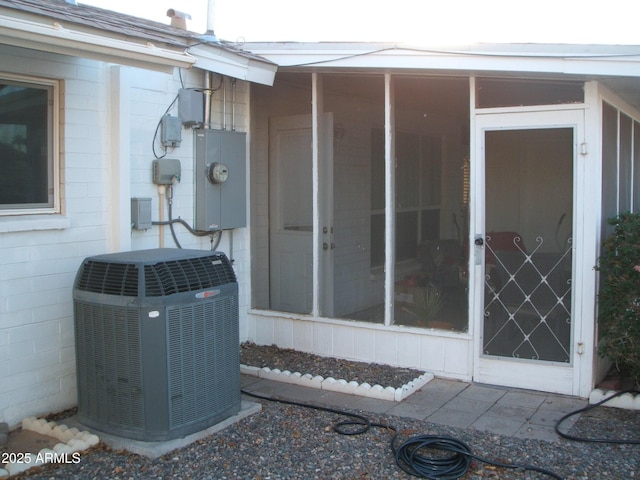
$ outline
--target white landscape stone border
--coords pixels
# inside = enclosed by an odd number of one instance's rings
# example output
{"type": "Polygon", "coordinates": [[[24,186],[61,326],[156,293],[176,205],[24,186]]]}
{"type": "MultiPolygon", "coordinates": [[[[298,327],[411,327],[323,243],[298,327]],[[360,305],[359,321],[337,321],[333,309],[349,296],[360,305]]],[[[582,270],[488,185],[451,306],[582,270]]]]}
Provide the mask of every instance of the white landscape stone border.
{"type": "MultiPolygon", "coordinates": [[[[620,395],[604,403],[603,406],[615,407],[632,410],[640,410],[640,395],[628,392],[620,395]]],[[[594,389],[589,396],[589,404],[596,404],[618,393],[616,390],[594,389]]]]}
{"type": "Polygon", "coordinates": [[[384,387],[377,384],[373,386],[366,382],[360,384],[355,381],[337,380],[332,377],[325,378],[319,375],[303,374],[287,370],[271,369],[267,367],[261,368],[240,364],[241,373],[275,381],[330,391],[351,394],[370,398],[400,402],[435,378],[433,374],[426,372],[415,379],[400,387],[396,388],[390,386],[384,387]]]}
{"type": "Polygon", "coordinates": [[[22,429],[31,431],[54,438],[60,441],[51,449],[45,448],[26,457],[27,452],[23,452],[16,460],[22,460],[7,463],[4,469],[0,469],[0,477],[14,475],[30,468],[52,462],[77,463],[78,459],[77,453],[98,444],[100,440],[98,436],[87,431],[80,431],[76,428],[69,428],[65,425],[59,424],[34,417],[28,417],[22,420],[22,429]]]}

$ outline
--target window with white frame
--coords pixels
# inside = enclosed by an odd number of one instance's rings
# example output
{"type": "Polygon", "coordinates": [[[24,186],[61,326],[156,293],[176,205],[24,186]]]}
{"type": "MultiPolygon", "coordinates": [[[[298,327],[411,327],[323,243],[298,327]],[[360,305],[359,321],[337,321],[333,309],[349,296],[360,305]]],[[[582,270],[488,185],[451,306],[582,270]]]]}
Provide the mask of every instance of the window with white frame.
{"type": "Polygon", "coordinates": [[[55,141],[57,128],[55,118],[57,81],[0,75],[0,166],[2,173],[0,177],[0,214],[53,213],[58,210],[57,160],[55,141]]]}

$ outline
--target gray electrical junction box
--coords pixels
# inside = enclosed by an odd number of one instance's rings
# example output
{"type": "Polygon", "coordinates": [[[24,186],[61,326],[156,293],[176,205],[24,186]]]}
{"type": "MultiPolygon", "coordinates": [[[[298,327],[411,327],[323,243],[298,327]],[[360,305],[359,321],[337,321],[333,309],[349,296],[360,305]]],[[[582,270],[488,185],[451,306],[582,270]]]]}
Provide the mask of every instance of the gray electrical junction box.
{"type": "Polygon", "coordinates": [[[183,125],[190,126],[201,124],[204,122],[204,93],[190,89],[180,89],[178,96],[178,113],[183,125]]]}
{"type": "Polygon", "coordinates": [[[181,164],[179,159],[172,159],[162,158],[160,159],[154,159],[152,163],[152,180],[155,185],[171,185],[181,180],[181,164]]]}
{"type": "Polygon", "coordinates": [[[179,147],[182,140],[182,123],[179,117],[169,115],[165,115],[161,121],[161,143],[165,148],[170,147],[174,148],[179,147]]]}
{"type": "Polygon", "coordinates": [[[211,230],[241,228],[246,226],[246,133],[241,132],[206,129],[195,129],[195,166],[196,198],[195,227],[199,230],[211,230]]]}
{"type": "Polygon", "coordinates": [[[142,230],[146,230],[152,228],[152,198],[145,198],[135,197],[131,199],[131,221],[133,229],[142,230]]]}

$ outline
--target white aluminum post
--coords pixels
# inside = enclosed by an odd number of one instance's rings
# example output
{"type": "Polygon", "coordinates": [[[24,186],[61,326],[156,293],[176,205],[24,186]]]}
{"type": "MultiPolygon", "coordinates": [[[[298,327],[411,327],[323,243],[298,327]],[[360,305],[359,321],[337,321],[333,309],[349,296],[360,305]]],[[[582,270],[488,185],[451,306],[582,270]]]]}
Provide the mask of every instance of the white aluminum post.
{"type": "Polygon", "coordinates": [[[312,316],[318,316],[320,312],[321,286],[321,268],[320,263],[322,252],[322,241],[320,219],[320,183],[319,167],[320,134],[321,124],[320,117],[322,113],[322,78],[316,73],[312,73],[312,187],[313,209],[313,231],[312,235],[313,249],[313,287],[312,316]]]}
{"type": "Polygon", "coordinates": [[[395,260],[395,164],[395,140],[394,133],[395,121],[394,92],[391,74],[385,74],[385,317],[384,321],[387,326],[393,322],[394,304],[395,260]]]}

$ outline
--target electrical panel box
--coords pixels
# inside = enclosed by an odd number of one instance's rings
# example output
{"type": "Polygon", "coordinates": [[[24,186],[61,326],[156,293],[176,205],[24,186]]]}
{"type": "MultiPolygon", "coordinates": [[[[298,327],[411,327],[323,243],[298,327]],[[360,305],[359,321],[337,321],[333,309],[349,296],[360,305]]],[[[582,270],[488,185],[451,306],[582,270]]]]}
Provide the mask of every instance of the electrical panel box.
{"type": "Polygon", "coordinates": [[[152,228],[152,202],[151,198],[143,198],[135,197],[131,199],[131,218],[132,228],[138,230],[146,230],[152,228]]]}
{"type": "Polygon", "coordinates": [[[195,151],[196,161],[194,174],[196,185],[195,225],[197,230],[208,230],[242,228],[246,226],[246,133],[208,129],[195,129],[195,151]]]}

